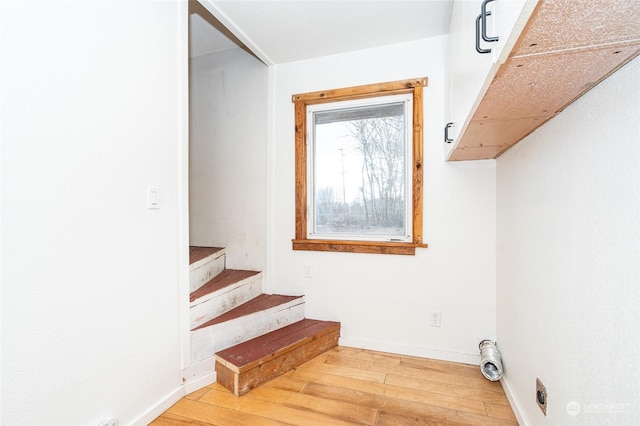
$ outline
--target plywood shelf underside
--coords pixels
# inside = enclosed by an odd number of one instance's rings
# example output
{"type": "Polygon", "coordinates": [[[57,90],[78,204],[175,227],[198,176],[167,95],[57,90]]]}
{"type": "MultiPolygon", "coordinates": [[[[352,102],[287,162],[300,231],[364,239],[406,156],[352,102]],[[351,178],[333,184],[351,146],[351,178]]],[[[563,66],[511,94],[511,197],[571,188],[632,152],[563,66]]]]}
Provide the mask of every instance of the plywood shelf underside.
{"type": "Polygon", "coordinates": [[[552,0],[539,2],[508,58],[499,68],[461,136],[449,154],[449,161],[488,159],[496,158],[550,119],[625,64],[640,54],[640,2],[618,0],[614,1],[570,2],[563,0],[552,0]]]}

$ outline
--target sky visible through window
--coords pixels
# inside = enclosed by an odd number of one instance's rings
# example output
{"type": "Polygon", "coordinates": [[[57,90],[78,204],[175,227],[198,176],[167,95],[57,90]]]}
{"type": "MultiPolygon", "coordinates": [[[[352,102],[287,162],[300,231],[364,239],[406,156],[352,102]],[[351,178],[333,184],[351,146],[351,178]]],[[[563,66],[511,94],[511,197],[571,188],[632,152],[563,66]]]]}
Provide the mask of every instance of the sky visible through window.
{"type": "Polygon", "coordinates": [[[360,188],[362,186],[361,173],[363,162],[362,154],[357,151],[358,141],[350,133],[345,122],[321,124],[316,126],[316,145],[315,158],[316,162],[315,173],[316,197],[319,190],[330,188],[335,194],[336,202],[344,202],[346,195],[347,204],[362,198],[360,188]]]}

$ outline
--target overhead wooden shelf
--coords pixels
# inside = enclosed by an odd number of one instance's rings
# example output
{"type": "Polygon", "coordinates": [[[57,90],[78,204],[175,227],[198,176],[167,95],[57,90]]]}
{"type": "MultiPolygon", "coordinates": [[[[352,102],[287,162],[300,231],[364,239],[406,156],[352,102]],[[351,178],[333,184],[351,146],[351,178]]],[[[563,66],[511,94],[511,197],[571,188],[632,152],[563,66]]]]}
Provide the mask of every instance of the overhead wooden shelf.
{"type": "Polygon", "coordinates": [[[469,124],[449,156],[448,161],[472,160],[496,158],[547,121],[558,114],[574,101],[625,64],[640,54],[640,1],[609,0],[570,2],[563,0],[540,1],[506,61],[500,67],[475,111],[469,124]]]}

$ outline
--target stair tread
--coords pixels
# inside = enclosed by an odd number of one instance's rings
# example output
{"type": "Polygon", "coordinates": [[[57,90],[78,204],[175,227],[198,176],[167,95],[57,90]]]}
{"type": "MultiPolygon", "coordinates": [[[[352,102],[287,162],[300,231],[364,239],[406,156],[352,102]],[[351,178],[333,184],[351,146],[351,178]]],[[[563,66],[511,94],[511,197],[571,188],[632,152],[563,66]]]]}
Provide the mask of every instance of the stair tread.
{"type": "Polygon", "coordinates": [[[223,288],[260,273],[259,271],[238,270],[232,269],[225,269],[218,275],[190,294],[190,303],[206,295],[219,290],[223,288]]]}
{"type": "Polygon", "coordinates": [[[223,249],[224,248],[218,247],[202,247],[190,246],[190,258],[189,263],[190,265],[195,263],[223,249]]]}
{"type": "Polygon", "coordinates": [[[227,367],[239,373],[246,371],[269,360],[291,351],[321,336],[340,328],[340,323],[332,321],[323,321],[306,318],[298,322],[247,341],[216,353],[216,360],[222,363],[227,367]]]}
{"type": "Polygon", "coordinates": [[[193,329],[196,330],[213,325],[228,321],[237,318],[268,309],[288,302],[297,299],[302,299],[302,296],[267,295],[266,294],[262,294],[215,318],[193,329]]]}

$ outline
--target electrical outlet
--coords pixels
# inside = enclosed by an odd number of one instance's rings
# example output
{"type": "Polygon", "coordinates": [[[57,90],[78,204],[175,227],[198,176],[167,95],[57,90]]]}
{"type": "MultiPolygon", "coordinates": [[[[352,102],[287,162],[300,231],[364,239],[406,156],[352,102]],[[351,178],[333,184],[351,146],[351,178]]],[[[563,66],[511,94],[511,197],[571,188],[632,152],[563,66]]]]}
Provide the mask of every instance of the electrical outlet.
{"type": "Polygon", "coordinates": [[[430,317],[430,326],[433,327],[440,327],[441,325],[441,312],[431,312],[430,317]]]}
{"type": "Polygon", "coordinates": [[[536,378],[536,401],[539,407],[545,416],[547,415],[547,407],[548,397],[546,387],[542,383],[539,378],[536,378]]]}

